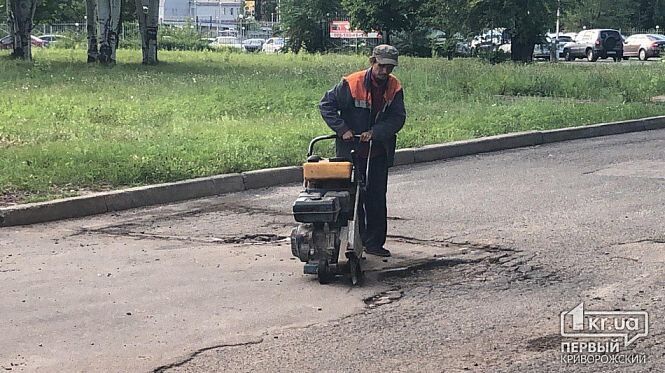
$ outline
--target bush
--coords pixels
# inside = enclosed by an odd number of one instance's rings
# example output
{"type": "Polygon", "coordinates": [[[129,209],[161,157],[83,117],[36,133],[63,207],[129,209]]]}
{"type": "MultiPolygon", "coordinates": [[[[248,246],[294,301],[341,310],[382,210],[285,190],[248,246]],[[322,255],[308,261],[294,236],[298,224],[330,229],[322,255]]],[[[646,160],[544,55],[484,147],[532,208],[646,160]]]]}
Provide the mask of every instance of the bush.
{"type": "Polygon", "coordinates": [[[207,50],[209,44],[208,40],[197,37],[196,39],[186,38],[176,38],[166,35],[158,39],[158,45],[159,49],[166,50],[198,51],[207,50]]]}
{"type": "Polygon", "coordinates": [[[486,61],[492,64],[496,64],[505,62],[511,60],[511,55],[500,50],[496,49],[497,50],[481,50],[477,52],[477,57],[482,60],[486,61]]]}

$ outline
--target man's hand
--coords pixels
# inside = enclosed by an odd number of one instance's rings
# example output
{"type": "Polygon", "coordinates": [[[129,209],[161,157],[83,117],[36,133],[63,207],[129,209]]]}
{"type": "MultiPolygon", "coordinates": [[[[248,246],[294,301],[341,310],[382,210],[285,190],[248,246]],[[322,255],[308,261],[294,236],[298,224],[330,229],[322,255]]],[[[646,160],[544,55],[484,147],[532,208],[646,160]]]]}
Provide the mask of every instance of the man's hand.
{"type": "Polygon", "coordinates": [[[345,141],[352,141],[353,139],[354,134],[353,133],[351,130],[349,130],[342,135],[342,139],[345,141]]]}
{"type": "Polygon", "coordinates": [[[368,141],[372,140],[372,131],[366,131],[368,132],[363,132],[360,136],[360,141],[363,142],[370,142],[368,141]]]}

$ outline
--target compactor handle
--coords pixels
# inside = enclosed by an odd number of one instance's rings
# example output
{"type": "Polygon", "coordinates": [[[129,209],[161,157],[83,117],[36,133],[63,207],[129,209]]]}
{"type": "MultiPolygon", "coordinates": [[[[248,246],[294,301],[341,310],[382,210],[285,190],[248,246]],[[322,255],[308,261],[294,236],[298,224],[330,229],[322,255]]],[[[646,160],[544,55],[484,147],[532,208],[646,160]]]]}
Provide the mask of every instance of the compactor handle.
{"type": "MultiPolygon", "coordinates": [[[[310,141],[308,148],[308,151],[307,155],[308,157],[312,155],[313,154],[313,150],[314,144],[320,141],[325,140],[333,139],[337,138],[337,134],[331,134],[329,135],[325,135],[316,137],[310,141]]],[[[354,135],[354,138],[360,138],[360,135],[354,135]]]]}
{"type": "Polygon", "coordinates": [[[308,152],[307,155],[308,157],[312,155],[313,154],[313,150],[314,144],[320,141],[325,140],[331,139],[335,139],[337,136],[336,134],[333,134],[329,135],[325,135],[316,137],[310,141],[308,148],[308,152]]]}

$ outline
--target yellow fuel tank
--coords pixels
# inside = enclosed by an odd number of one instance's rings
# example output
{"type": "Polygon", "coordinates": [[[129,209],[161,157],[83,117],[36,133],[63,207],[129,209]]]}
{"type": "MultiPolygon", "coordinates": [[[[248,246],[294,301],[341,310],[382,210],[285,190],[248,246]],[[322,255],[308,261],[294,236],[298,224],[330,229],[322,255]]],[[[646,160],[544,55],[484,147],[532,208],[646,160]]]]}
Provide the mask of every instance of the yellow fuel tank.
{"type": "Polygon", "coordinates": [[[352,163],[347,161],[339,162],[331,162],[327,159],[324,159],[318,162],[308,162],[303,164],[303,173],[304,179],[309,181],[314,180],[351,179],[352,163]]]}

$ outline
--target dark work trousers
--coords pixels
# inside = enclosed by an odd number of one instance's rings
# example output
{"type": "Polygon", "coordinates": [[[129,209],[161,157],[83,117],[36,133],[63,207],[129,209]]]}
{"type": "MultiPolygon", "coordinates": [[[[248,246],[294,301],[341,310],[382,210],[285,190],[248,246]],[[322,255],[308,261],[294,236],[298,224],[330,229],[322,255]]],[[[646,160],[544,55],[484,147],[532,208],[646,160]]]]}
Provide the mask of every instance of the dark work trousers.
{"type": "MultiPolygon", "coordinates": [[[[387,211],[386,200],[388,171],[386,159],[386,155],[381,155],[370,158],[369,185],[369,189],[365,192],[360,194],[359,218],[361,238],[366,248],[382,248],[386,241],[387,227],[387,211]]],[[[366,169],[367,159],[360,158],[358,168],[363,175],[366,173],[366,169]]]]}

